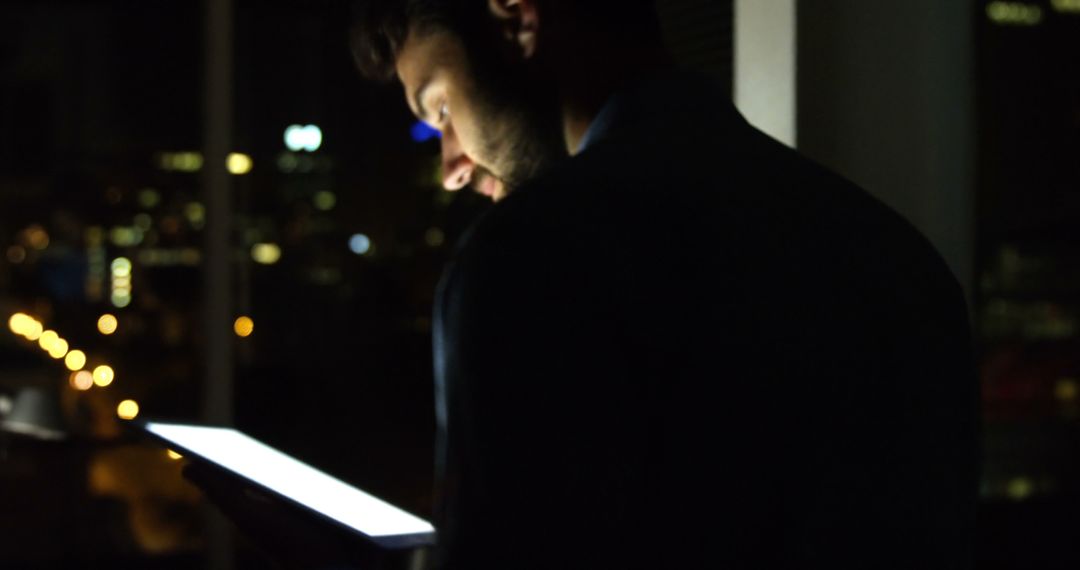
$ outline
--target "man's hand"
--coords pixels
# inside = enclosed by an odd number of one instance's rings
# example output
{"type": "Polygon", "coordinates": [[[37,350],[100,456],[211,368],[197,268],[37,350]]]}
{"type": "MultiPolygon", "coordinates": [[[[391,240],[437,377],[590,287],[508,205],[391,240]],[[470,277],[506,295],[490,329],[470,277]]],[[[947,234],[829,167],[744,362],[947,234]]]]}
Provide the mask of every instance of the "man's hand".
{"type": "Polygon", "coordinates": [[[214,504],[236,525],[241,534],[283,569],[347,569],[406,568],[392,560],[402,556],[383,551],[327,521],[321,520],[315,515],[285,501],[262,492],[236,476],[204,462],[196,460],[187,464],[183,471],[184,477],[201,489],[208,500],[214,504]]]}

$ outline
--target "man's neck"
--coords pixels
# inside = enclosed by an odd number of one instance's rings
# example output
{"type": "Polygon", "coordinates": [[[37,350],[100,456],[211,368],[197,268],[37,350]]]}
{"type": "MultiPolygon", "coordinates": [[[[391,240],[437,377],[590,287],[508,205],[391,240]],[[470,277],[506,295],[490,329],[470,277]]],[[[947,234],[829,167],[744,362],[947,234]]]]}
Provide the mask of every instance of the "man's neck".
{"type": "Polygon", "coordinates": [[[601,52],[592,50],[591,57],[575,58],[562,67],[563,71],[558,74],[560,80],[563,115],[563,128],[565,143],[570,154],[576,154],[587,132],[599,113],[614,94],[672,67],[671,60],[661,46],[621,49],[608,49],[601,52]]]}

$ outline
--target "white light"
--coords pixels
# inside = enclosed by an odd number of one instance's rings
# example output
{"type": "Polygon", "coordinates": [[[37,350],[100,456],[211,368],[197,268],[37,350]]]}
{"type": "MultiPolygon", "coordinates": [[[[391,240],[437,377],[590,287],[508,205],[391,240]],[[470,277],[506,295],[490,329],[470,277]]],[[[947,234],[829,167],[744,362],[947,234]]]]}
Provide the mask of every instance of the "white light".
{"type": "Polygon", "coordinates": [[[323,138],[321,130],[317,125],[309,125],[303,126],[294,124],[289,126],[285,131],[284,136],[284,140],[286,147],[290,150],[295,152],[304,151],[313,152],[320,148],[323,138]]]}
{"type": "Polygon", "coordinates": [[[357,255],[363,255],[369,252],[371,248],[371,241],[369,237],[363,234],[355,234],[350,238],[349,243],[350,250],[357,255]]]}
{"type": "Polygon", "coordinates": [[[347,484],[235,430],[148,422],[145,429],[177,444],[178,448],[187,450],[276,492],[280,493],[370,537],[390,537],[433,533],[434,529],[430,523],[347,484]]]}

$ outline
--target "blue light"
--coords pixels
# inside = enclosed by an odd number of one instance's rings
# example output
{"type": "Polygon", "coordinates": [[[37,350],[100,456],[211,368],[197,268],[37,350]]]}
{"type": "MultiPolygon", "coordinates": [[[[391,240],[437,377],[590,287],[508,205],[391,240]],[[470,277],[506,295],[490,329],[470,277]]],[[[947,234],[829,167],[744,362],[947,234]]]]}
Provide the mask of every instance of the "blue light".
{"type": "Polygon", "coordinates": [[[417,121],[412,127],[410,131],[411,136],[414,141],[420,143],[425,142],[434,138],[441,138],[441,132],[433,128],[423,121],[417,121]]]}
{"type": "Polygon", "coordinates": [[[363,234],[354,234],[349,241],[350,250],[357,255],[363,255],[369,252],[371,248],[371,242],[369,237],[363,234]]]}

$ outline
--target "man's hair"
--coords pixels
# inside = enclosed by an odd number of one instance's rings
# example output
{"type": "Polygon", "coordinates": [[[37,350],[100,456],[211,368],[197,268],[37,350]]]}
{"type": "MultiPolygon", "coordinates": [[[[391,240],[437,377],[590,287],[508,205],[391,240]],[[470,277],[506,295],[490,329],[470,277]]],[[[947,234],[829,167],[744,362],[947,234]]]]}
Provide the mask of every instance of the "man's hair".
{"type": "Polygon", "coordinates": [[[449,4],[454,0],[359,0],[354,3],[353,22],[350,32],[350,43],[354,59],[361,73],[368,78],[385,81],[391,80],[395,75],[395,61],[405,41],[411,25],[431,29],[450,26],[451,11],[449,4]]]}
{"type": "MultiPolygon", "coordinates": [[[[362,74],[368,78],[385,81],[391,80],[396,76],[395,62],[412,26],[422,33],[444,30],[455,33],[466,39],[479,32],[486,6],[482,0],[357,0],[354,4],[354,20],[350,33],[350,43],[355,61],[362,74]]],[[[565,4],[573,7],[574,14],[589,25],[640,33],[658,32],[659,28],[653,0],[563,0],[565,4]]]]}

